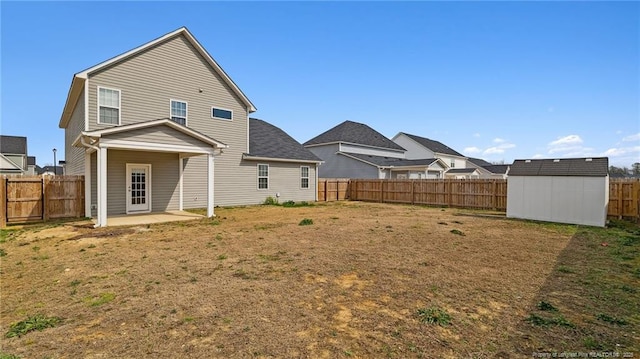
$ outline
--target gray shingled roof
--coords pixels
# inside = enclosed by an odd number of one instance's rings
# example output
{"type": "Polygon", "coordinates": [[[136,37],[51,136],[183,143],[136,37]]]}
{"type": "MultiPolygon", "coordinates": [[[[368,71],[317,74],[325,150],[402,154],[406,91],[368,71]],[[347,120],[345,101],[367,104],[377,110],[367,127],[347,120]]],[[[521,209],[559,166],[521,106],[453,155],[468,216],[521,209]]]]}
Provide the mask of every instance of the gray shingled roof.
{"type": "Polygon", "coordinates": [[[477,168],[453,168],[455,169],[450,169],[445,173],[450,174],[470,174],[477,170],[475,169],[477,168]]]}
{"type": "Polygon", "coordinates": [[[0,153],[7,154],[27,154],[27,138],[19,136],[12,136],[0,135],[0,153]]]}
{"type": "Polygon", "coordinates": [[[406,151],[405,149],[365,124],[349,121],[344,122],[313,138],[304,143],[304,146],[330,143],[337,142],[344,142],[365,145],[375,147],[406,151]]]}
{"type": "Polygon", "coordinates": [[[378,166],[386,167],[395,166],[393,167],[414,166],[428,166],[437,161],[437,158],[424,159],[420,159],[410,160],[406,159],[389,157],[369,155],[353,153],[345,152],[337,152],[343,154],[357,158],[367,162],[372,163],[378,166]]]}
{"type": "Polygon", "coordinates": [[[438,153],[457,156],[461,157],[465,157],[465,156],[456,151],[440,142],[423,137],[418,136],[406,133],[402,133],[417,142],[426,148],[436,153],[438,153]]]}
{"type": "Polygon", "coordinates": [[[477,158],[468,157],[467,160],[477,166],[482,167],[492,166],[492,164],[483,159],[477,158]]]}
{"type": "Polygon", "coordinates": [[[321,160],[289,135],[279,128],[259,119],[254,118],[250,118],[249,125],[249,130],[250,152],[248,156],[311,161],[316,161],[321,162],[321,160]]]}
{"type": "Polygon", "coordinates": [[[509,171],[509,176],[580,176],[603,177],[608,174],[608,157],[601,157],[599,158],[590,158],[590,161],[586,158],[541,159],[521,160],[515,160],[509,171]]]}
{"type": "Polygon", "coordinates": [[[509,169],[510,165],[490,165],[488,166],[483,166],[483,168],[494,174],[506,174],[509,169]]]}

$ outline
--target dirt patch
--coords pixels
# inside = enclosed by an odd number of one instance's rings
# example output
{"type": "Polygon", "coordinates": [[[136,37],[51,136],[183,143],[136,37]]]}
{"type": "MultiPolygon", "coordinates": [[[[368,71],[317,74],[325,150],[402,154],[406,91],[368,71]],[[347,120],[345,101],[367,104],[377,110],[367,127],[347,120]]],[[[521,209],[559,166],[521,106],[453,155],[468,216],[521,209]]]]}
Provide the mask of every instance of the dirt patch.
{"type": "Polygon", "coordinates": [[[68,223],[41,234],[36,245],[19,245],[20,241],[35,240],[30,230],[1,244],[7,255],[2,257],[0,331],[5,334],[10,324],[38,312],[63,318],[62,325],[18,338],[1,339],[2,351],[25,357],[46,356],[60,358],[91,357],[262,357],[494,357],[516,352],[516,346],[506,334],[518,328],[573,233],[570,226],[551,227],[512,220],[456,215],[465,211],[413,206],[342,202],[292,208],[269,206],[217,209],[218,218],[144,226],[94,229],[68,223]],[[452,316],[448,326],[427,325],[417,318],[416,310],[431,306],[442,308],[452,316]],[[303,218],[313,219],[313,225],[298,226],[303,218]],[[466,235],[451,234],[452,227],[466,235]]]}

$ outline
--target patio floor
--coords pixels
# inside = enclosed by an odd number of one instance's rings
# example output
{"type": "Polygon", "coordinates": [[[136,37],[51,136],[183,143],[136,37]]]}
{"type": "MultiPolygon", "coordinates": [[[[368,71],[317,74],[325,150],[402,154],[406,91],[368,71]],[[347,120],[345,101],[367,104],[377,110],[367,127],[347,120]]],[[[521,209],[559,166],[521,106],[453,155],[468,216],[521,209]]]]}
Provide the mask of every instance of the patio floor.
{"type": "Polygon", "coordinates": [[[107,219],[107,226],[112,226],[135,225],[157,223],[177,221],[183,221],[203,218],[206,216],[184,211],[169,211],[167,212],[156,212],[140,214],[134,214],[110,216],[107,219]]]}

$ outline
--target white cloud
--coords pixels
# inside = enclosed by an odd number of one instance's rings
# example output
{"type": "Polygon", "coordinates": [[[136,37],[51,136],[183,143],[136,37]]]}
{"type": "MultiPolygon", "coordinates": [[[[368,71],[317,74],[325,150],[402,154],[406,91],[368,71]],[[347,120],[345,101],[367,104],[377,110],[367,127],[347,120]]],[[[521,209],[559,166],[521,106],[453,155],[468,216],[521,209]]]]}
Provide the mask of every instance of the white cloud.
{"type": "Polygon", "coordinates": [[[534,159],[538,159],[543,158],[545,157],[541,154],[536,154],[531,157],[534,159]]]}
{"type": "Polygon", "coordinates": [[[481,137],[480,133],[475,133],[474,132],[473,137],[477,138],[481,137]]]}
{"type": "Polygon", "coordinates": [[[569,135],[567,136],[558,138],[556,141],[549,142],[549,146],[555,147],[556,146],[565,146],[581,144],[583,143],[583,140],[577,135],[569,135]]]}
{"type": "Polygon", "coordinates": [[[464,153],[468,153],[473,154],[482,152],[483,151],[479,148],[474,146],[470,147],[468,147],[463,150],[464,153]]]}
{"type": "Polygon", "coordinates": [[[636,134],[627,136],[622,139],[622,141],[628,142],[631,141],[640,141],[640,133],[638,133],[636,134]]]}
{"type": "Polygon", "coordinates": [[[640,146],[632,146],[634,147],[616,148],[611,148],[602,153],[602,156],[613,157],[617,157],[622,156],[631,155],[635,154],[637,157],[637,159],[640,159],[640,146]]]}
{"type": "Polygon", "coordinates": [[[516,145],[511,143],[501,143],[500,145],[488,148],[482,152],[484,155],[501,154],[502,154],[508,149],[516,147],[516,145]]]}
{"type": "Polygon", "coordinates": [[[503,143],[507,141],[501,138],[495,138],[494,140],[493,138],[493,143],[503,143]]]}

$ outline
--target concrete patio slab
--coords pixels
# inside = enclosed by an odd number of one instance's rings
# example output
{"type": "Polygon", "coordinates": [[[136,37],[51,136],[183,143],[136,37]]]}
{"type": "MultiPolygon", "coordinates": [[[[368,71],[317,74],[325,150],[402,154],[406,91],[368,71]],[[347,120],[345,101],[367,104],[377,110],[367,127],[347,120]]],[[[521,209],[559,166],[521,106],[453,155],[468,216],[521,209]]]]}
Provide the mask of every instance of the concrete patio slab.
{"type": "Polygon", "coordinates": [[[169,211],[167,212],[156,212],[140,214],[134,214],[111,216],[107,217],[107,226],[115,226],[136,225],[168,222],[177,221],[184,221],[205,218],[205,216],[185,211],[169,211]]]}

